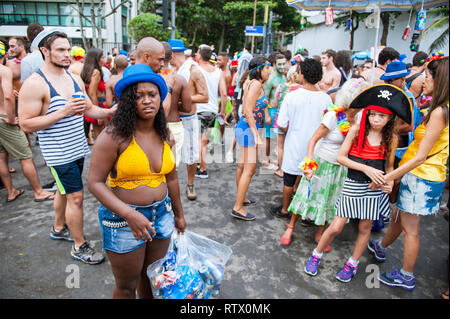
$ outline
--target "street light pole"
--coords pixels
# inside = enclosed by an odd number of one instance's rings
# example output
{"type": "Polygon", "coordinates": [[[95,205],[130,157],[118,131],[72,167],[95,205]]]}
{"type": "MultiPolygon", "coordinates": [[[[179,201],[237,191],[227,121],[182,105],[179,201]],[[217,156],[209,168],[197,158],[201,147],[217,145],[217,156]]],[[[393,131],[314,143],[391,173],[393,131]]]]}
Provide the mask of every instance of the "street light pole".
{"type": "Polygon", "coordinates": [[[172,0],[171,3],[171,38],[174,39],[175,39],[175,0],[172,0]]]}
{"type": "MultiPolygon", "coordinates": [[[[253,26],[257,25],[256,24],[256,14],[257,0],[254,1],[254,5],[253,22],[253,26]]],[[[251,39],[251,53],[253,56],[254,48],[254,36],[252,36],[251,39]]]]}

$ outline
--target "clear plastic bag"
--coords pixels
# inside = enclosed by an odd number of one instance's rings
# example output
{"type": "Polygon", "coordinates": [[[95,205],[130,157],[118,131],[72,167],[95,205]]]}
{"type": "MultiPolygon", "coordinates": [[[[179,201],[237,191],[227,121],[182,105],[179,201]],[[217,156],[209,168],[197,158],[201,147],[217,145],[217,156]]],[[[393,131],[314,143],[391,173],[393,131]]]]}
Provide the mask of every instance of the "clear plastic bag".
{"type": "Polygon", "coordinates": [[[166,299],[208,299],[219,297],[221,284],[225,277],[226,273],[225,265],[230,257],[232,252],[231,248],[200,235],[186,230],[184,234],[173,233],[167,254],[161,259],[156,261],[148,267],[147,274],[150,280],[153,294],[155,298],[166,299]]]}

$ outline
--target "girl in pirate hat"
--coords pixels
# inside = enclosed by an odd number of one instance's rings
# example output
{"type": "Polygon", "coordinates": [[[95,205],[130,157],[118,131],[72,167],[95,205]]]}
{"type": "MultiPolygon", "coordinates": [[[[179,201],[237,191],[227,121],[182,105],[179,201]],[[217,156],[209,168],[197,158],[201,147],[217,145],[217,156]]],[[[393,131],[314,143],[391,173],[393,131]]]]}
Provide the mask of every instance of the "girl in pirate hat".
{"type": "Polygon", "coordinates": [[[348,219],[359,219],[359,231],[352,255],[335,277],[342,282],[349,282],[356,273],[359,260],[366,248],[370,237],[372,222],[389,214],[390,208],[388,194],[392,189],[393,181],[386,185],[384,174],[393,170],[393,164],[398,140],[394,132],[395,117],[398,116],[408,123],[412,121],[411,102],[402,90],[394,86],[386,84],[384,85],[375,85],[361,92],[350,104],[350,108],[363,108],[361,123],[351,127],[341,147],[337,157],[337,162],[349,169],[342,190],[335,207],[336,215],[332,223],[323,234],[317,246],[310,257],[304,269],[306,273],[313,276],[317,275],[320,259],[325,249],[342,230],[348,219]]]}

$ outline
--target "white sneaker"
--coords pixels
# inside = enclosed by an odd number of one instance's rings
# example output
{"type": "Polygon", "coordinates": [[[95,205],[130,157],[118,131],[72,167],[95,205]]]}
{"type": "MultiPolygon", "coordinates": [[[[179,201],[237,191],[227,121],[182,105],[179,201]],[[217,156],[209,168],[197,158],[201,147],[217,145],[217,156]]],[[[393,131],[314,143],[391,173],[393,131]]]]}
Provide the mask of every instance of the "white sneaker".
{"type": "Polygon", "coordinates": [[[233,153],[234,152],[227,152],[226,157],[226,163],[232,163],[234,162],[233,153]]]}

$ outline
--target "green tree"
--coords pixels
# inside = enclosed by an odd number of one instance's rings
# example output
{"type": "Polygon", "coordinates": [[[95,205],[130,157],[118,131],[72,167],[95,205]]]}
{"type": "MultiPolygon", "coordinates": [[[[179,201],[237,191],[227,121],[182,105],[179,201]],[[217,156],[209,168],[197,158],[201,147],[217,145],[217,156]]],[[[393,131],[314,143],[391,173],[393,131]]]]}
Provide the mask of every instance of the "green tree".
{"type": "Polygon", "coordinates": [[[430,32],[434,30],[439,30],[444,29],[444,31],[438,35],[438,36],[431,44],[428,50],[430,53],[444,47],[448,43],[449,25],[449,6],[444,6],[442,7],[434,8],[427,11],[427,19],[436,17],[438,19],[425,29],[419,39],[420,42],[424,38],[428,37],[430,32]]]}
{"type": "MultiPolygon", "coordinates": [[[[176,26],[182,36],[189,40],[185,43],[189,46],[197,46],[203,43],[212,44],[220,51],[224,51],[228,49],[231,53],[244,47],[246,39],[244,32],[245,26],[253,24],[253,18],[254,0],[229,1],[225,0],[176,0],[176,26]]],[[[298,13],[295,8],[289,7],[284,0],[275,0],[269,1],[257,0],[256,25],[263,25],[264,20],[265,4],[268,3],[274,14],[273,31],[280,31],[289,32],[300,28],[300,23],[301,17],[298,13]]],[[[155,8],[154,4],[154,0],[146,0],[141,3],[141,11],[154,13],[155,8]]],[[[263,39],[258,39],[261,45],[263,39]]]]}
{"type": "MultiPolygon", "coordinates": [[[[162,26],[157,23],[158,15],[151,13],[144,13],[137,16],[130,21],[127,27],[128,34],[138,43],[142,38],[150,36],[155,38],[161,41],[166,41],[171,38],[171,31],[168,29],[164,30],[162,26]]],[[[179,37],[179,34],[176,30],[176,36],[179,37]]]]}

